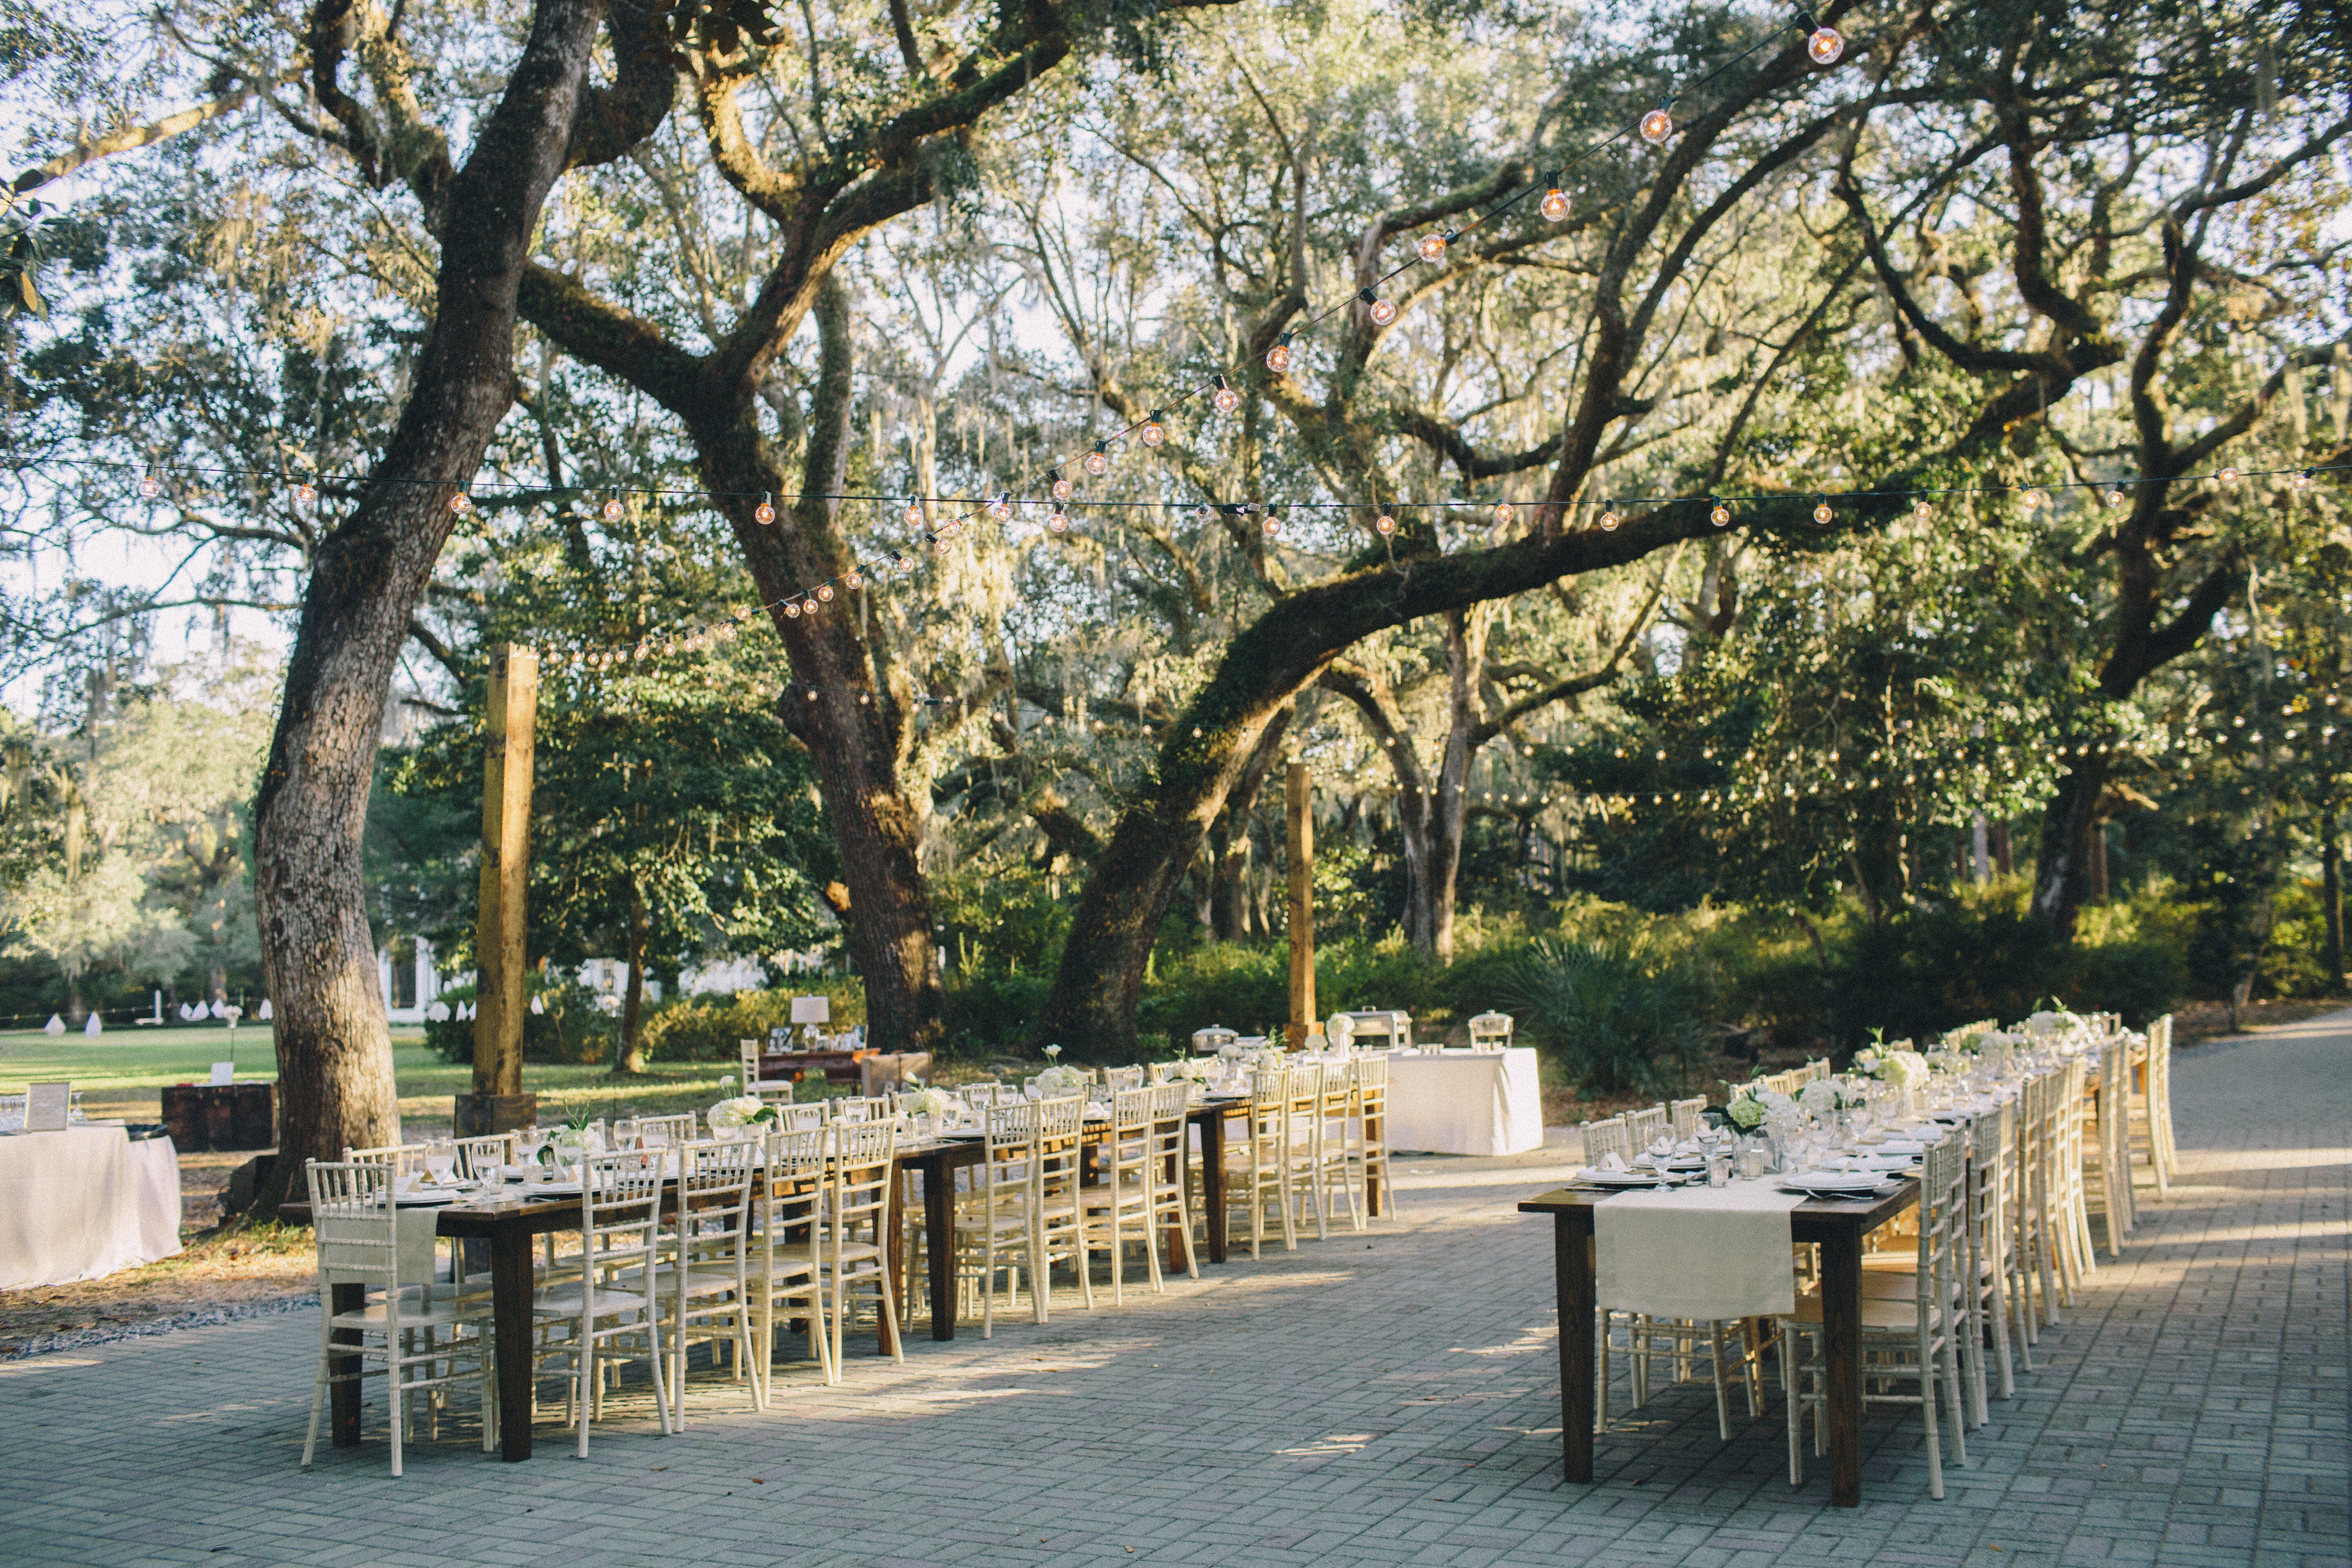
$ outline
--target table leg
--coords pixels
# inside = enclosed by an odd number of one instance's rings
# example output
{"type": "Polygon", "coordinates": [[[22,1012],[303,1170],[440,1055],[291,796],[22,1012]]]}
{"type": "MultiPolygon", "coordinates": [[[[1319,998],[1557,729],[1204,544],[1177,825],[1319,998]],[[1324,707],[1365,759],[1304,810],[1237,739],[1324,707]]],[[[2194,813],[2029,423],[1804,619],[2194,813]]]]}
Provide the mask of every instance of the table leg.
{"type": "MultiPolygon", "coordinates": [[[[907,1282],[904,1237],[905,1224],[905,1184],[894,1168],[890,1179],[889,1199],[885,1210],[887,1235],[882,1237],[882,1265],[891,1288],[889,1294],[892,1303],[905,1303],[907,1282]]],[[[877,1354],[888,1356],[898,1349],[898,1329],[896,1311],[877,1309],[877,1354]]]]}
{"type": "Polygon", "coordinates": [[[956,1337],[957,1321],[953,1225],[953,1178],[943,1161],[924,1166],[923,1172],[928,1270],[929,1302],[934,1341],[951,1341],[956,1337]]]}
{"type": "Polygon", "coordinates": [[[1555,1214],[1555,1264],[1563,1431],[1564,1478],[1570,1482],[1589,1483],[1592,1478],[1595,1414],[1595,1340],[1596,1283],[1591,1212],[1580,1210],[1555,1214]]]}
{"type": "MultiPolygon", "coordinates": [[[[1193,1239],[1182,1226],[1171,1225],[1166,1228],[1166,1272],[1170,1275],[1191,1272],[1193,1239]]],[[[1187,1177],[1182,1154],[1171,1153],[1164,1163],[1163,1179],[1172,1184],[1181,1184],[1187,1177]]]]}
{"type": "Polygon", "coordinates": [[[1861,1469],[1862,1378],[1861,1370],[1862,1310],[1861,1236],[1849,1229],[1820,1243],[1828,1451],[1832,1505],[1843,1508],[1859,1507],[1861,1469]]]}
{"type": "Polygon", "coordinates": [[[530,1459],[532,1452],[533,1337],[531,1237],[519,1228],[495,1235],[490,1242],[493,1321],[499,1389],[501,1458],[508,1462],[530,1459]]]}
{"type": "MultiPolygon", "coordinates": [[[[1369,1160],[1366,1163],[1366,1212],[1369,1218],[1381,1217],[1381,1184],[1379,1173],[1371,1168],[1369,1160]]],[[[1367,1150],[1380,1142],[1383,1135],[1383,1119],[1377,1114],[1366,1116],[1363,1130],[1363,1141],[1367,1150]]]]}
{"type": "Polygon", "coordinates": [[[1214,1265],[1226,1262],[1227,1240],[1227,1212],[1224,1191],[1223,1118],[1212,1117],[1202,1124],[1202,1194],[1205,1214],[1208,1260],[1214,1265]]]}
{"type": "MultiPolygon", "coordinates": [[[[330,1361],[331,1376],[347,1380],[331,1384],[331,1444],[338,1447],[356,1446],[361,1440],[362,1383],[358,1382],[362,1364],[358,1355],[333,1355],[330,1361]]],[[[337,1284],[331,1287],[331,1310],[337,1315],[360,1310],[364,1305],[365,1287],[360,1284],[337,1284]]],[[[336,1329],[331,1335],[332,1343],[358,1344],[362,1334],[356,1329],[336,1329]]]]}

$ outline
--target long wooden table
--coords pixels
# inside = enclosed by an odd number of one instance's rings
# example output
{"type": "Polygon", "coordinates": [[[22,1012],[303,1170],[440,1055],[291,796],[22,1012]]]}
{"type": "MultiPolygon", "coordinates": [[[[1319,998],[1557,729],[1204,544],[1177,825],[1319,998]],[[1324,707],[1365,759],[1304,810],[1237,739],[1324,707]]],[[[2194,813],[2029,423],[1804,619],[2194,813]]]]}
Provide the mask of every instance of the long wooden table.
{"type": "MultiPolygon", "coordinates": [[[[1789,1212],[1792,1242],[1816,1244],[1820,1249],[1828,1450],[1832,1503],[1840,1507],[1859,1507],[1861,1489],[1862,1350],[1862,1250],[1865,1236],[1918,1201],[1918,1182],[1906,1178],[1891,1196],[1867,1201],[1808,1200],[1789,1212]]],[[[1592,1209],[1610,1194],[1559,1188],[1518,1204],[1519,1212],[1553,1215],[1565,1475],[1570,1481],[1589,1482],[1592,1479],[1595,1410],[1597,1284],[1592,1209]]]]}

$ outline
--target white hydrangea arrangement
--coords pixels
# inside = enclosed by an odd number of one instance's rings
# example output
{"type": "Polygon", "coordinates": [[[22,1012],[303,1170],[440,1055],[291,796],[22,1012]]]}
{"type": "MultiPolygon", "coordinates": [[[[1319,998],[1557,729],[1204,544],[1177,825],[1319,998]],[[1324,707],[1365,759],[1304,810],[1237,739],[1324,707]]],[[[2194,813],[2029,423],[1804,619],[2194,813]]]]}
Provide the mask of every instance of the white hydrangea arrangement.
{"type": "Polygon", "coordinates": [[[1854,1064],[1857,1070],[1900,1088],[1916,1089],[1927,1083],[1930,1074],[1929,1063],[1922,1053],[1908,1049],[1866,1048],[1855,1054],[1854,1064]]]}
{"type": "Polygon", "coordinates": [[[910,1114],[938,1116],[947,1113],[954,1101],[948,1092],[936,1088],[920,1087],[902,1096],[899,1103],[902,1110],[910,1114]]]}
{"type": "Polygon", "coordinates": [[[1765,1125],[1774,1131],[1795,1127],[1801,1117],[1798,1102],[1788,1095],[1765,1088],[1759,1083],[1751,1083],[1739,1089],[1727,1107],[1727,1118],[1743,1131],[1752,1131],[1765,1125]]]}
{"type": "Polygon", "coordinates": [[[1217,1062],[1210,1058],[1195,1057],[1182,1060],[1177,1067],[1178,1075],[1194,1083],[1207,1083],[1217,1076],[1217,1062]]]}
{"type": "Polygon", "coordinates": [[[2022,1024],[2023,1032],[2030,1037],[2044,1038],[2066,1035],[2084,1026],[2084,1020],[2070,1012],[2059,1011],[2041,1011],[2033,1014],[2022,1024]]]}
{"type": "Polygon", "coordinates": [[[1063,1097],[1085,1092],[1091,1085],[1091,1075],[1080,1068],[1066,1067],[1056,1064],[1047,1068],[1038,1075],[1036,1080],[1041,1093],[1049,1097],[1063,1097]]]}
{"type": "Polygon", "coordinates": [[[1826,1119],[1839,1109],[1841,1096],[1833,1080],[1824,1079],[1810,1081],[1803,1086],[1797,1098],[1798,1103],[1805,1112],[1818,1119],[1826,1119]]]}
{"type": "Polygon", "coordinates": [[[745,1095],[722,1100],[713,1104],[706,1115],[706,1122],[713,1131],[734,1131],[757,1125],[772,1125],[779,1121],[776,1110],[756,1096],[745,1095]]]}

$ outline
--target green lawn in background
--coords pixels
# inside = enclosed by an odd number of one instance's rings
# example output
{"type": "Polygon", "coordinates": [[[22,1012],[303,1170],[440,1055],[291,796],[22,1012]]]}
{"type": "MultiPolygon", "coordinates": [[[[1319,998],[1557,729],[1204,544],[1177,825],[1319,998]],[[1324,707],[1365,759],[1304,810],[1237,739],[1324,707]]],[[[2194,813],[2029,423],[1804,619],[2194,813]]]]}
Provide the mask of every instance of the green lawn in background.
{"type": "MultiPolygon", "coordinates": [[[[140,1121],[160,1120],[160,1089],[167,1085],[207,1081],[212,1062],[230,1058],[228,1030],[215,1025],[111,1029],[94,1041],[76,1032],[54,1038],[37,1030],[0,1033],[0,1087],[14,1091],[30,1080],[67,1079],[84,1091],[83,1107],[92,1114],[140,1121]]],[[[600,1067],[525,1065],[524,1088],[540,1095],[541,1121],[548,1125],[580,1112],[593,1116],[671,1113],[706,1109],[726,1093],[720,1079],[733,1070],[726,1062],[663,1064],[661,1069],[635,1079],[614,1079],[600,1067]]],[[[394,1028],[394,1071],[404,1121],[421,1130],[450,1122],[454,1096],[471,1088],[471,1066],[445,1062],[424,1047],[421,1029],[394,1028]]],[[[234,1053],[238,1081],[274,1081],[277,1072],[269,1026],[239,1026],[234,1053]]]]}

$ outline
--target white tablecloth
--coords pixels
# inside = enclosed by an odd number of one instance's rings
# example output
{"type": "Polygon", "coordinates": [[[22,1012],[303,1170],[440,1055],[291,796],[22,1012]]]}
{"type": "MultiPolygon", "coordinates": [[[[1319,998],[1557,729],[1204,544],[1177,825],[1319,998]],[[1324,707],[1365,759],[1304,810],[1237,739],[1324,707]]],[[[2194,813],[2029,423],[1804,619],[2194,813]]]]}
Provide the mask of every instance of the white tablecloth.
{"type": "Polygon", "coordinates": [[[168,1137],[131,1142],[121,1127],[86,1127],[0,1137],[0,1289],[21,1289],[95,1279],[177,1254],[181,1198],[176,1151],[168,1137]]]}
{"type": "Polygon", "coordinates": [[[1780,1191],[1776,1181],[1749,1181],[1717,1188],[1699,1185],[1664,1191],[1623,1193],[1601,1201],[1593,1209],[1598,1301],[1604,1308],[1675,1319],[1714,1321],[1788,1313],[1794,1308],[1790,1211],[1805,1200],[1803,1194],[1780,1191]]]}
{"type": "Polygon", "coordinates": [[[1525,1152],[1541,1147],[1543,1135],[1537,1051],[1530,1047],[1513,1047],[1501,1052],[1390,1057],[1386,1139],[1389,1149],[1475,1155],[1501,1155],[1525,1152]]]}

